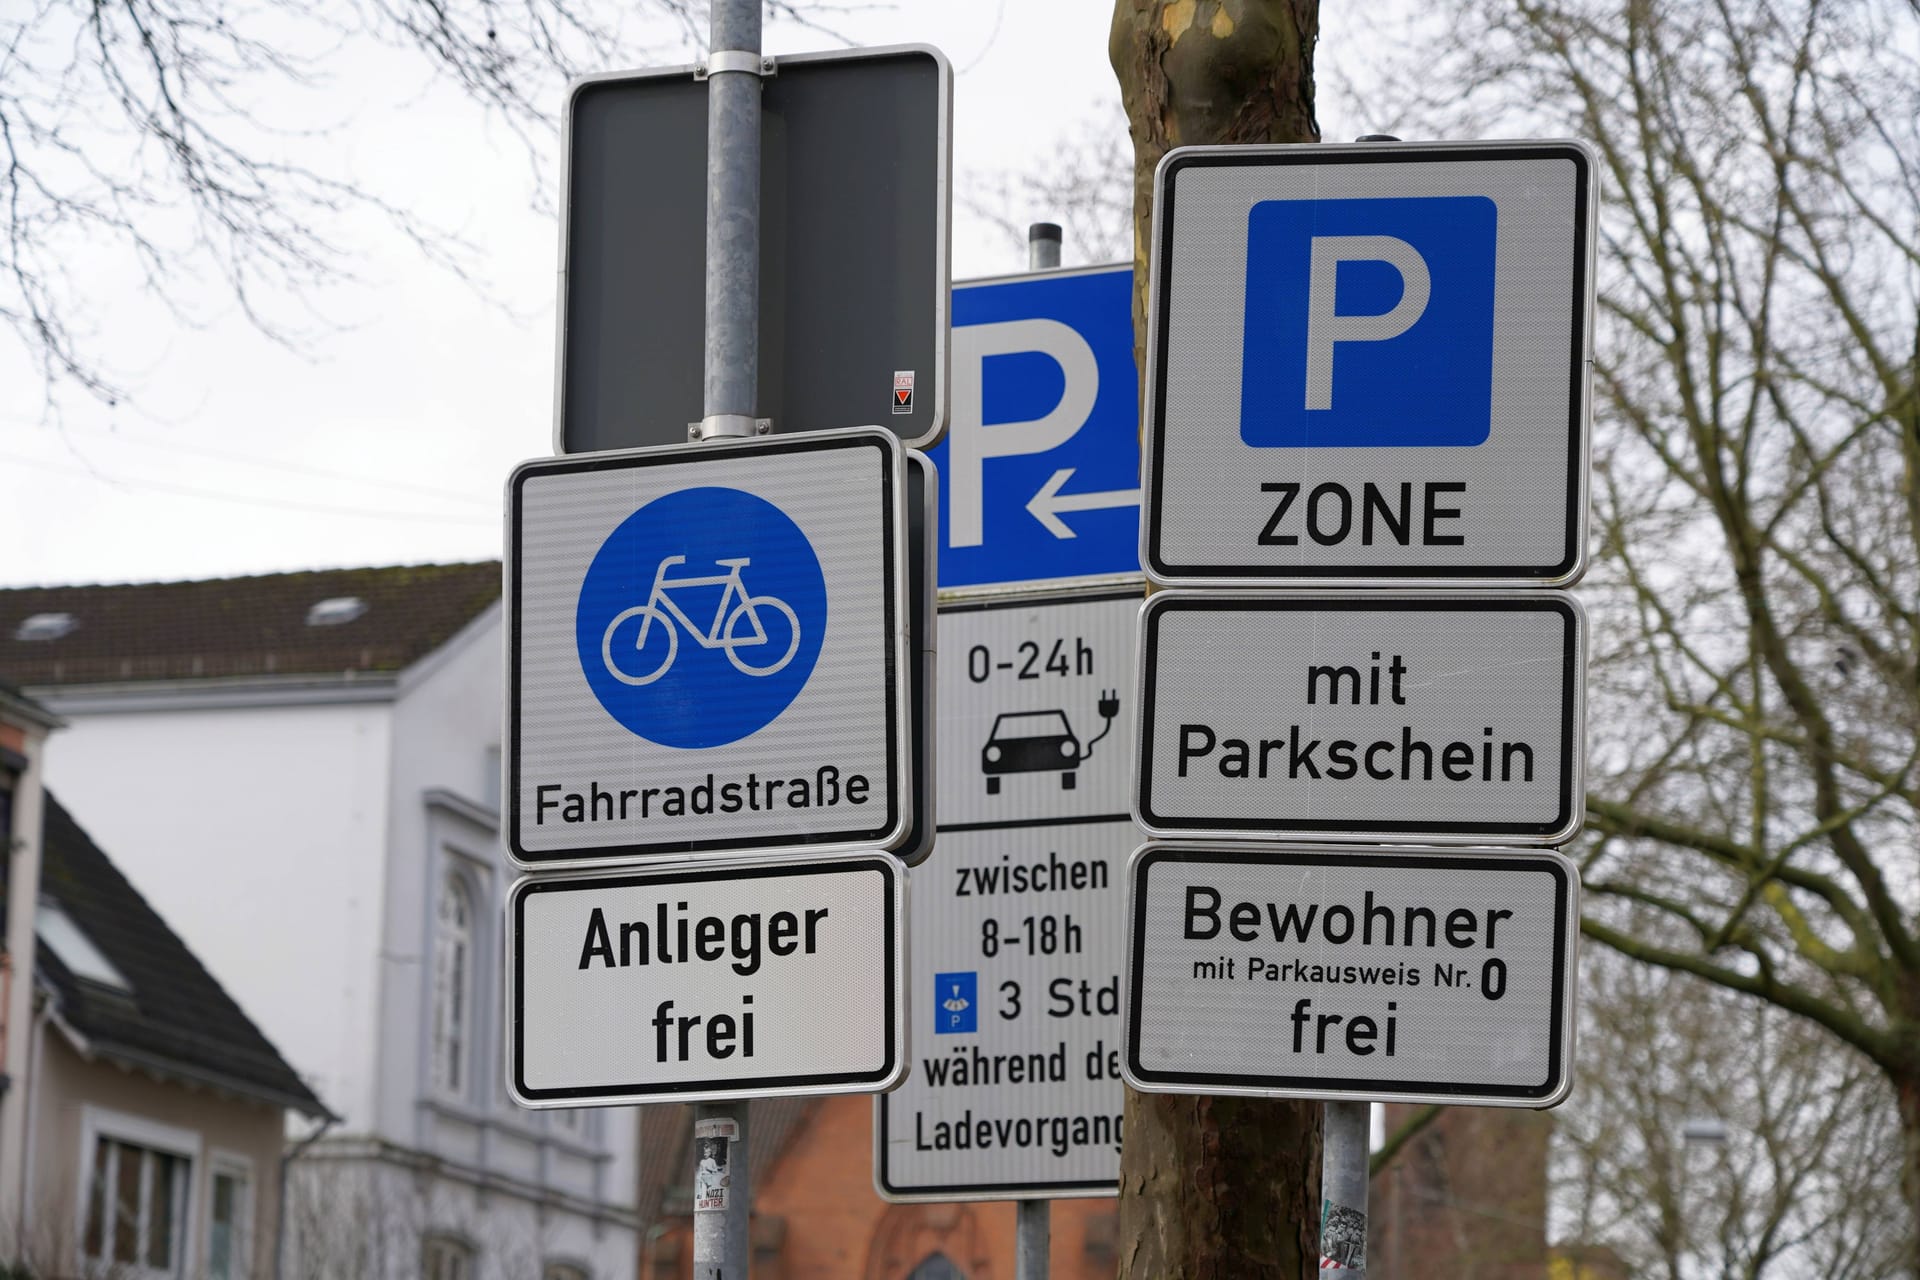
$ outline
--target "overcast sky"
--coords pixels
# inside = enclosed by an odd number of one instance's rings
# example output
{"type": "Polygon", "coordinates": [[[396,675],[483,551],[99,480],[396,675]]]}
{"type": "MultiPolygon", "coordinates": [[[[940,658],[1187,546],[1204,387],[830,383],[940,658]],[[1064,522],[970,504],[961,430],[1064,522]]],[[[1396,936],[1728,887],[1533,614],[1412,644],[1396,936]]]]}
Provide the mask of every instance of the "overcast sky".
{"type": "MultiPolygon", "coordinates": [[[[190,579],[316,567],[483,559],[500,555],[500,486],[514,462],[550,453],[557,237],[553,215],[534,209],[534,171],[558,179],[553,146],[531,161],[523,143],[450,90],[431,86],[417,60],[369,46],[331,87],[338,100],[317,112],[316,155],[380,194],[475,244],[474,284],[462,282],[370,218],[348,219],[334,234],[353,251],[358,280],[313,298],[315,337],[290,351],[253,329],[213,287],[203,321],[187,325],[143,295],[131,272],[108,261],[86,276],[91,323],[137,391],[137,404],[110,407],[70,397],[58,423],[47,419],[36,372],[0,337],[0,585],[190,579]]],[[[1056,149],[1098,127],[1124,128],[1104,43],[1113,0],[905,0],[834,20],[851,44],[934,43],[956,67],[954,178],[1043,171],[1056,149]]],[[[1019,270],[1024,253],[964,204],[955,208],[953,264],[956,281],[1019,270]]],[[[764,47],[776,54],[837,46],[821,33],[770,25],[764,47]]],[[[1329,139],[1351,135],[1323,96],[1321,115],[1329,139]]],[[[691,49],[665,47],[661,63],[691,60],[691,49]]],[[[1341,36],[1330,11],[1322,50],[1341,36]]],[[[1012,210],[1024,220],[1052,211],[1012,210]]]]}

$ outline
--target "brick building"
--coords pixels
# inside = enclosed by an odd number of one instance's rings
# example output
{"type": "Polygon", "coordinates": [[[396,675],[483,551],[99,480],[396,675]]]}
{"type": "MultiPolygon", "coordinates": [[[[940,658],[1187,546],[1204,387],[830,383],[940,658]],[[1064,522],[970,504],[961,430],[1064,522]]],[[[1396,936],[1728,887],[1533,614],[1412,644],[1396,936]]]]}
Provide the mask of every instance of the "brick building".
{"type": "MultiPolygon", "coordinates": [[[[779,1099],[754,1103],[749,1140],[755,1210],[751,1230],[754,1280],[1013,1280],[1015,1264],[1015,1207],[1011,1201],[890,1205],[873,1191],[873,1101],[863,1095],[820,1099],[779,1099]]],[[[690,1195],[693,1173],[691,1106],[657,1105],[642,1108],[641,1168],[642,1280],[686,1280],[693,1275],[690,1195]]],[[[1054,1200],[1050,1257],[1052,1280],[1107,1280],[1115,1274],[1115,1213],[1112,1199],[1054,1200]]]]}
{"type": "MultiPolygon", "coordinates": [[[[1369,1273],[1378,1280],[1543,1280],[1547,1275],[1547,1156],[1553,1121],[1548,1113],[1484,1107],[1447,1107],[1373,1181],[1370,1198],[1369,1273]]],[[[1389,1134],[1422,1108],[1404,1104],[1385,1107],[1389,1134]]]]}

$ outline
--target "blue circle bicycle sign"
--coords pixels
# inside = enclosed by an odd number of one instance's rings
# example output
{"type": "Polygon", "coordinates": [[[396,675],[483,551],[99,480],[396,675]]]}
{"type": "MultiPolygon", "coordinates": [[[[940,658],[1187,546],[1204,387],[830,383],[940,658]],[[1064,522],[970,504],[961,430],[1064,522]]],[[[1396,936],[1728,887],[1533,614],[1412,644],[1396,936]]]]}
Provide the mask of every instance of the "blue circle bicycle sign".
{"type": "Polygon", "coordinates": [[[827,590],[818,557],[803,531],[778,506],[733,487],[698,487],[671,492],[640,507],[605,539],[588,567],[575,610],[575,641],[583,674],[603,709],[629,731],[658,745],[684,749],[724,746],[756,733],[781,715],[805,687],[819,656],[827,620],[827,590]]]}

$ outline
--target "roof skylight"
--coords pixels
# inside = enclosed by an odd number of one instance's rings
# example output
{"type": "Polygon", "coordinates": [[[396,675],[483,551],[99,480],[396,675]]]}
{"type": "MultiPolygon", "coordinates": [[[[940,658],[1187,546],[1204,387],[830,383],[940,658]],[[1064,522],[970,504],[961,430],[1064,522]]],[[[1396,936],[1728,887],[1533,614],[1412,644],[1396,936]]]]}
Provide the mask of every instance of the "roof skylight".
{"type": "Polygon", "coordinates": [[[355,596],[344,596],[323,599],[313,604],[308,610],[305,621],[307,626],[338,626],[354,621],[367,611],[368,606],[362,598],[355,596]]]}
{"type": "Polygon", "coordinates": [[[32,615],[20,622],[14,632],[14,640],[28,642],[56,640],[70,633],[78,623],[73,614],[65,612],[46,612],[32,615]]]}
{"type": "Polygon", "coordinates": [[[58,903],[43,899],[38,903],[35,928],[39,941],[55,954],[64,966],[77,977],[124,991],[131,991],[125,979],[79,926],[58,903]]]}

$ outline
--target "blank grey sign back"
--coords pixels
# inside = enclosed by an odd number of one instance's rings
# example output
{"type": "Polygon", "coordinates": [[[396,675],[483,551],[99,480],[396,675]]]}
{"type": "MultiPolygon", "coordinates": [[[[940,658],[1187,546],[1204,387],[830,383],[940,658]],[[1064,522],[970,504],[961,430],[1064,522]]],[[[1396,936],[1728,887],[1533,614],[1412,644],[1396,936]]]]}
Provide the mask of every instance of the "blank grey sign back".
{"type": "MultiPolygon", "coordinates": [[[[775,75],[763,78],[759,413],[780,433],[878,424],[916,446],[936,441],[946,422],[948,135],[947,65],[935,52],[916,48],[872,54],[781,58],[775,75]],[[911,413],[891,413],[895,371],[915,373],[911,413]]],[[[558,449],[566,453],[685,442],[688,424],[703,418],[706,85],[682,70],[590,80],[576,86],[569,104],[558,449]]]]}

